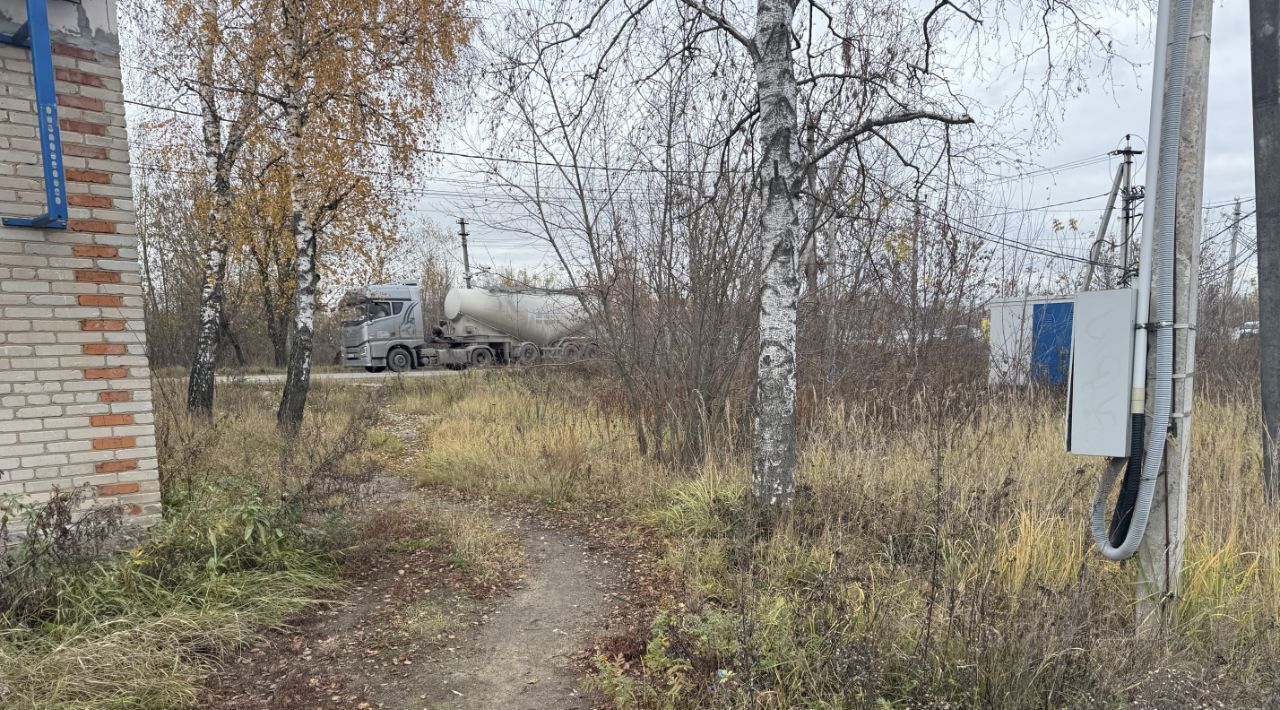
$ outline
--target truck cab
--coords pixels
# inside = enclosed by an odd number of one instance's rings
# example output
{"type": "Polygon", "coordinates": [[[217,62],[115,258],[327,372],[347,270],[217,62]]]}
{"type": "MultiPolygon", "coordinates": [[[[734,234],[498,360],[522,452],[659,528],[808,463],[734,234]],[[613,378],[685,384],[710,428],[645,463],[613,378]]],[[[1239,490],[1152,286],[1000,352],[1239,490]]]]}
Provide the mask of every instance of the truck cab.
{"type": "Polygon", "coordinates": [[[362,367],[371,372],[379,372],[388,368],[397,372],[411,369],[418,365],[418,351],[425,341],[420,289],[415,283],[375,285],[346,292],[341,302],[342,364],[349,367],[362,367]]]}

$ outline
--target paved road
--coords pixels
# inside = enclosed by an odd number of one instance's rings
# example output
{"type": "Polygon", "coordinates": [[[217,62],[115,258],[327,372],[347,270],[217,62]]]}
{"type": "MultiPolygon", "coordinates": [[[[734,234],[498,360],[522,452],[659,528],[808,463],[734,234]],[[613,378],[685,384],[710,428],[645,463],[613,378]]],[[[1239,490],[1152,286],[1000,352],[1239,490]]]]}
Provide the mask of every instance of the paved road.
{"type": "MultiPolygon", "coordinates": [[[[422,370],[401,373],[394,373],[387,371],[380,373],[371,373],[362,371],[313,373],[311,377],[312,381],[366,381],[375,382],[399,378],[422,377],[435,377],[456,374],[456,372],[442,369],[422,370]]],[[[216,377],[218,382],[278,383],[283,383],[285,379],[285,373],[273,373],[271,374],[248,374],[224,375],[216,377]]]]}

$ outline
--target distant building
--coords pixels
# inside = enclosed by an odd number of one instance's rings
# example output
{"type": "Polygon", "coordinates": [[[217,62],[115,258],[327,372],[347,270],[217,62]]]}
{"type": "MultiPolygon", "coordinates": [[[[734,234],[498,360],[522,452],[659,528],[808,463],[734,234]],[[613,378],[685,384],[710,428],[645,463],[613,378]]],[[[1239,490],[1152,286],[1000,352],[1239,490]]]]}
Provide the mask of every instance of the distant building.
{"type": "Polygon", "coordinates": [[[990,301],[988,322],[990,342],[989,383],[994,384],[1024,385],[1030,382],[1058,386],[1067,385],[1070,368],[1074,296],[1023,296],[990,301]]]}

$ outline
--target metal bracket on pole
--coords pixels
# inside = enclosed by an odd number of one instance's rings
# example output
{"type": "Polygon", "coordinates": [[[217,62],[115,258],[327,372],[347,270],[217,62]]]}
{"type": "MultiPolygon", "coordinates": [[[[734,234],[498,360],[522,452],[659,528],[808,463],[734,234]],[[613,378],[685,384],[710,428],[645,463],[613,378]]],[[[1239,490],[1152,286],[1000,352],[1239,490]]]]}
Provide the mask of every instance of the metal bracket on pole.
{"type": "Polygon", "coordinates": [[[57,107],[57,99],[46,0],[26,0],[27,22],[12,35],[0,35],[0,43],[30,48],[31,52],[38,119],[37,130],[41,148],[46,198],[46,212],[38,217],[5,217],[2,221],[5,226],[62,229],[67,227],[68,213],[57,107]]]}

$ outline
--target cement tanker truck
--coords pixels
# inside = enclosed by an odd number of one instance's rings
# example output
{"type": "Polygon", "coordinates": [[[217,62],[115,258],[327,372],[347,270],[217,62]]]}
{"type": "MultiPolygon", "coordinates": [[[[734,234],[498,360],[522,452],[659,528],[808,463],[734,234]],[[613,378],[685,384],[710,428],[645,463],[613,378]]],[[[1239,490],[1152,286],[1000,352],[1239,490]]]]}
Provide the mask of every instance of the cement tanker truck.
{"type": "Polygon", "coordinates": [[[454,369],[499,363],[532,363],[544,358],[571,361],[584,357],[595,349],[594,341],[586,333],[586,317],[575,295],[539,289],[499,288],[453,288],[447,293],[444,303],[444,319],[435,324],[425,325],[420,286],[411,283],[370,286],[347,292],[342,301],[342,365],[377,372],[387,369],[398,372],[433,365],[454,369]]]}

